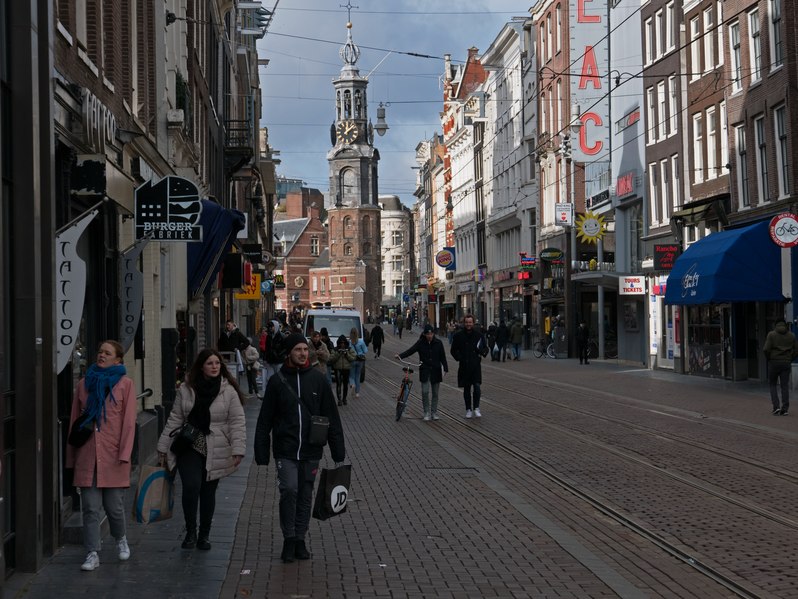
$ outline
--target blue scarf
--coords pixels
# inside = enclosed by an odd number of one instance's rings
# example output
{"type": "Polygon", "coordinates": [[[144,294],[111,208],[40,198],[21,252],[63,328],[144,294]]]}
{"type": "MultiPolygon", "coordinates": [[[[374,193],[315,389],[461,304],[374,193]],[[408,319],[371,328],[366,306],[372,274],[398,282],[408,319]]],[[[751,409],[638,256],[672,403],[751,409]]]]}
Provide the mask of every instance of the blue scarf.
{"type": "Polygon", "coordinates": [[[114,403],[117,403],[112,393],[112,389],[126,372],[125,366],[121,364],[101,369],[96,363],[90,366],[85,377],[85,386],[88,393],[87,404],[84,414],[88,416],[87,422],[90,427],[92,422],[96,422],[97,430],[100,430],[100,415],[103,421],[107,421],[105,399],[107,394],[114,403]]]}

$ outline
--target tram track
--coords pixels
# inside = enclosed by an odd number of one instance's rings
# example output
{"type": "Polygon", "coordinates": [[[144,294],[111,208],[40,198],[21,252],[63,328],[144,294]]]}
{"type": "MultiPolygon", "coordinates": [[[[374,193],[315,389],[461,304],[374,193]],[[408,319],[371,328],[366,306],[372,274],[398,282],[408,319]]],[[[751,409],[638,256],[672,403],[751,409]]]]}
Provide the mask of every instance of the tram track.
{"type": "MultiPolygon", "coordinates": [[[[508,456],[527,466],[572,495],[583,501],[600,514],[624,527],[739,597],[759,597],[761,592],[727,575],[718,567],[690,552],[689,544],[671,540],[664,534],[632,517],[611,502],[570,481],[551,466],[535,458],[515,444],[506,441],[483,427],[462,419],[457,413],[439,407],[439,412],[450,419],[459,430],[464,430],[479,437],[508,456]]],[[[520,418],[608,453],[619,459],[623,460],[699,492],[725,502],[748,513],[792,529],[798,529],[798,522],[718,487],[701,481],[691,475],[657,465],[628,451],[533,415],[488,399],[488,405],[498,408],[516,418],[520,418]]],[[[701,443],[670,434],[623,419],[616,418],[537,397],[510,387],[491,383],[491,388],[549,404],[558,409],[567,409],[585,416],[635,429],[642,434],[659,437],[667,441],[681,443],[698,450],[754,468],[792,484],[798,483],[798,475],[792,472],[786,473],[756,461],[701,443]]],[[[383,380],[396,387],[396,382],[380,374],[383,380]]],[[[415,387],[411,395],[417,400],[421,397],[415,387]]],[[[458,391],[454,386],[444,383],[445,387],[458,391]]]]}

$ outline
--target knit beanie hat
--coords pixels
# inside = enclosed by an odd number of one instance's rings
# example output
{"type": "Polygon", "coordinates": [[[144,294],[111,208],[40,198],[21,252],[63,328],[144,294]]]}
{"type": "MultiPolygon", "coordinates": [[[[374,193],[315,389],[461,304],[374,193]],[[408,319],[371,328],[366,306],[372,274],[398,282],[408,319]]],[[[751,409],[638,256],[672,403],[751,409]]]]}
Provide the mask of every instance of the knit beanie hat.
{"type": "Polygon", "coordinates": [[[308,344],[308,342],[305,336],[299,333],[294,333],[286,337],[284,341],[284,347],[287,352],[290,352],[297,345],[301,343],[308,344]]]}

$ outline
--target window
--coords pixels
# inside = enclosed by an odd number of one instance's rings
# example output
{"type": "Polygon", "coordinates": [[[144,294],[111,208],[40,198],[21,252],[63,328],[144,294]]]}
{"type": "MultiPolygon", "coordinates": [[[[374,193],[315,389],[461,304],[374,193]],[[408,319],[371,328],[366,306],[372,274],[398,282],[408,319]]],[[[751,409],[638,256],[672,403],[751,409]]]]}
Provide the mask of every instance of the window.
{"type": "MultiPolygon", "coordinates": [[[[557,124],[556,125],[557,128],[556,131],[562,131],[564,128],[564,114],[563,105],[562,84],[562,80],[558,78],[557,83],[557,100],[555,105],[556,115],[555,119],[557,124]]],[[[509,144],[507,144],[505,149],[509,148],[509,144]]]]}
{"type": "Polygon", "coordinates": [[[326,293],[327,282],[327,278],[325,277],[321,277],[320,280],[320,285],[322,294],[326,293]]]}
{"type": "Polygon", "coordinates": [[[549,60],[553,54],[552,29],[552,17],[550,12],[546,18],[546,25],[547,45],[549,54],[548,55],[549,60]]]}
{"type": "Polygon", "coordinates": [[[646,90],[647,98],[647,141],[649,144],[654,142],[656,139],[655,105],[654,90],[655,88],[651,87],[646,90]]]}
{"type": "Polygon", "coordinates": [[[700,77],[701,66],[700,59],[700,39],[699,18],[695,16],[690,22],[690,71],[690,77],[692,81],[700,77]]]}
{"type": "Polygon", "coordinates": [[[398,297],[402,297],[403,293],[403,286],[401,281],[394,281],[394,295],[398,297]]]}
{"type": "Polygon", "coordinates": [[[724,54],[723,15],[723,4],[721,0],[716,1],[717,13],[717,34],[718,42],[716,46],[718,55],[717,62],[718,65],[724,65],[724,54]]]}
{"type": "Polygon", "coordinates": [[[392,258],[391,267],[393,271],[403,271],[403,256],[393,256],[392,258]]]}
{"type": "Polygon", "coordinates": [[[546,49],[547,51],[545,32],[545,25],[541,23],[540,32],[540,43],[541,47],[539,55],[542,61],[546,62],[546,49]]]}
{"type": "Polygon", "coordinates": [[[746,139],[745,129],[743,125],[735,127],[736,161],[736,165],[738,196],[741,208],[749,206],[750,202],[748,187],[749,183],[747,158],[746,139]]]}
{"type": "Polygon", "coordinates": [[[399,246],[403,244],[403,236],[402,231],[397,230],[393,230],[395,231],[392,231],[392,245],[395,246],[399,246]]]}
{"type": "Polygon", "coordinates": [[[778,183],[779,197],[785,197],[790,193],[789,185],[788,156],[786,125],[786,110],[784,104],[774,110],[774,119],[776,146],[778,174],[778,183]]]}
{"type": "Polygon", "coordinates": [[[721,162],[720,167],[725,168],[729,163],[728,131],[727,113],[726,102],[724,101],[720,103],[719,122],[719,130],[721,151],[720,149],[721,162]]]}
{"type": "Polygon", "coordinates": [[[663,56],[665,52],[664,15],[664,11],[658,10],[655,16],[655,39],[656,57],[659,58],[663,56]]]}
{"type": "Polygon", "coordinates": [[[540,122],[541,124],[542,132],[552,133],[547,128],[547,114],[546,93],[542,92],[540,95],[541,118],[540,122]]]}
{"type": "Polygon", "coordinates": [[[671,184],[672,188],[671,197],[671,207],[681,205],[680,194],[680,188],[679,183],[680,179],[679,164],[679,157],[675,153],[671,158],[671,184]]]}
{"type": "Polygon", "coordinates": [[[704,64],[704,71],[709,72],[714,68],[715,50],[714,46],[716,33],[713,29],[714,25],[714,8],[707,8],[703,14],[703,24],[704,64]]]}
{"type": "Polygon", "coordinates": [[[771,60],[771,70],[782,66],[784,58],[784,52],[781,29],[782,23],[782,0],[770,0],[770,38],[771,60]]]}
{"type": "Polygon", "coordinates": [[[353,254],[353,250],[351,244],[346,244],[344,247],[344,255],[347,256],[352,256],[353,254]]]}
{"type": "Polygon", "coordinates": [[[762,73],[761,50],[761,39],[759,23],[759,17],[758,10],[754,10],[749,13],[749,55],[751,79],[751,83],[758,82],[761,78],[762,73]]]}
{"type": "Polygon", "coordinates": [[[760,117],[755,120],[756,163],[757,169],[757,188],[760,202],[766,202],[769,198],[768,173],[766,143],[765,128],[764,117],[760,117]]]}
{"type": "Polygon", "coordinates": [[[738,92],[742,90],[742,75],[741,52],[739,22],[736,21],[730,25],[729,29],[730,33],[730,53],[731,65],[732,87],[732,92],[738,92]]]}
{"type": "Polygon", "coordinates": [[[694,175],[693,180],[695,184],[700,183],[704,181],[703,156],[703,132],[702,113],[693,115],[693,171],[694,175]]]}
{"type": "Polygon", "coordinates": [[[555,35],[556,52],[559,53],[561,50],[562,23],[562,8],[560,4],[558,4],[555,9],[556,15],[555,28],[556,26],[555,35]]]}
{"type": "Polygon", "coordinates": [[[318,279],[315,275],[311,279],[311,288],[314,295],[318,295],[318,279]]]}
{"type": "Polygon", "coordinates": [[[654,37],[653,22],[651,18],[648,18],[645,23],[645,64],[651,64],[654,59],[654,37]]]}
{"type": "Polygon", "coordinates": [[[310,241],[310,252],[312,256],[319,256],[319,250],[320,246],[319,239],[318,235],[312,235],[310,241]]]}
{"type": "Polygon", "coordinates": [[[649,196],[651,215],[651,220],[652,224],[659,224],[662,222],[660,209],[660,205],[658,191],[657,163],[648,163],[649,187],[649,196]]]}
{"type": "Polygon", "coordinates": [[[345,216],[343,219],[343,231],[344,237],[350,237],[352,234],[352,218],[349,216],[345,216]]]}
{"type": "Polygon", "coordinates": [[[675,75],[671,75],[669,78],[670,107],[669,105],[671,123],[670,124],[670,134],[674,136],[677,132],[678,126],[679,103],[678,101],[677,78],[675,75]]]}
{"type": "Polygon", "coordinates": [[[707,179],[711,179],[717,177],[717,137],[716,108],[711,106],[706,112],[706,155],[707,179]]]}
{"type": "Polygon", "coordinates": [[[668,118],[667,111],[665,87],[665,81],[658,82],[657,91],[658,113],[658,125],[659,139],[664,139],[667,135],[668,118]]]}
{"type": "Polygon", "coordinates": [[[660,161],[660,178],[661,222],[665,223],[668,221],[671,214],[670,190],[669,169],[669,161],[667,158],[660,161]]]}
{"type": "Polygon", "coordinates": [[[675,4],[673,0],[666,5],[666,25],[667,47],[668,51],[674,50],[676,46],[676,19],[675,4]]]}

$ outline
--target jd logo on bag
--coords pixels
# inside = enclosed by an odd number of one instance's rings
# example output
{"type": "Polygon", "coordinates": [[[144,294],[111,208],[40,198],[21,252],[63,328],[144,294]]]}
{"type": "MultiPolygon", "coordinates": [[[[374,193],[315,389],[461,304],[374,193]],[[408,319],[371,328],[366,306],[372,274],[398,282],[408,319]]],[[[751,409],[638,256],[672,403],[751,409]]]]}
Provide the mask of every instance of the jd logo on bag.
{"type": "Polygon", "coordinates": [[[322,470],[318,489],[312,515],[315,519],[325,520],[343,513],[346,511],[351,478],[351,465],[343,465],[337,468],[322,470]]]}

